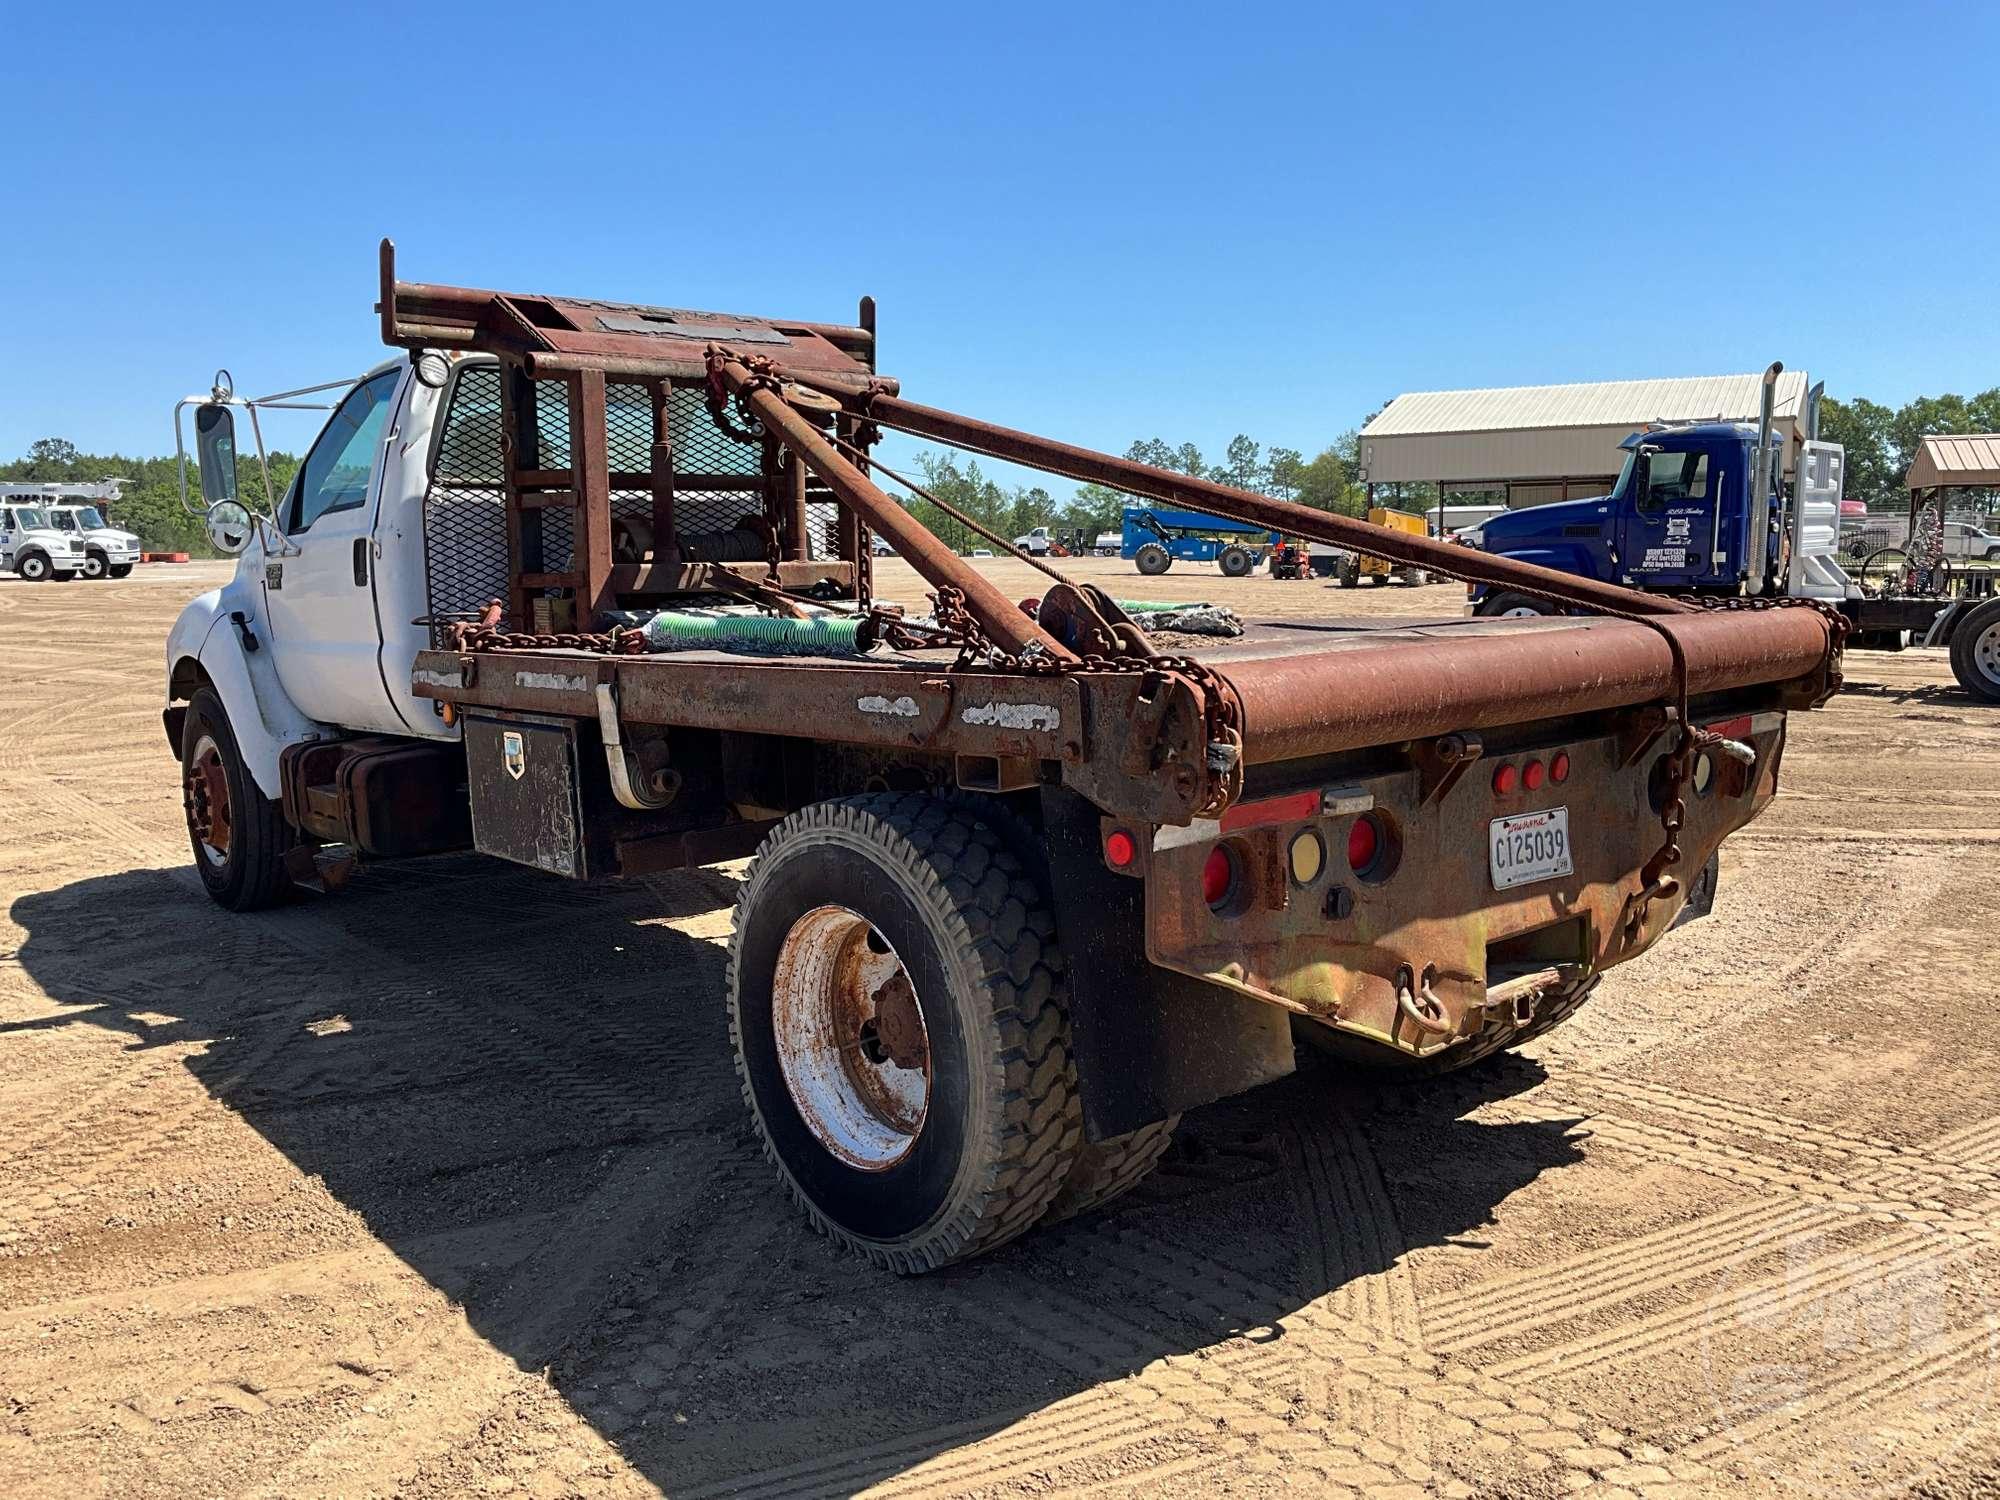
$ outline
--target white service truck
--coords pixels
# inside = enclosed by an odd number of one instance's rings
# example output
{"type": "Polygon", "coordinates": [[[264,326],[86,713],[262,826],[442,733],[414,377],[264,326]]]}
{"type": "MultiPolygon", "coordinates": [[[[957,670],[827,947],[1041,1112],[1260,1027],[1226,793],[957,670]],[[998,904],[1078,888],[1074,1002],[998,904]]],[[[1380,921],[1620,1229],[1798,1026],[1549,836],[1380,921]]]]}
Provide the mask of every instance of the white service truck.
{"type": "Polygon", "coordinates": [[[11,571],[26,582],[69,581],[83,574],[86,559],[82,543],[56,527],[46,510],[28,492],[21,499],[10,493],[0,494],[0,570],[11,571]]]}
{"type": "Polygon", "coordinates": [[[141,538],[135,533],[112,525],[107,519],[108,508],[120,500],[122,480],[110,479],[91,483],[62,483],[41,485],[41,502],[55,528],[84,545],[83,576],[88,579],[125,578],[132,572],[141,555],[141,538]]]}

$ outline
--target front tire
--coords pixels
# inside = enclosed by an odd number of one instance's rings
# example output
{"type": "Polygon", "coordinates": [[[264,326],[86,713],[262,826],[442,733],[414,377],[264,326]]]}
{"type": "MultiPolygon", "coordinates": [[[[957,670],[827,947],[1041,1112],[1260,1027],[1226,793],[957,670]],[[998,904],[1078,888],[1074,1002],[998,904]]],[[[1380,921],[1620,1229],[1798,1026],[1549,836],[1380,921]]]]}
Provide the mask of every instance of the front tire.
{"type": "Polygon", "coordinates": [[[113,579],[122,579],[128,577],[133,572],[134,564],[128,564],[111,565],[108,569],[109,576],[113,579]]]}
{"type": "Polygon", "coordinates": [[[1148,543],[1141,546],[1133,557],[1140,573],[1149,576],[1157,576],[1167,572],[1173,560],[1171,555],[1165,547],[1157,543],[1148,543]]]}
{"type": "Polygon", "coordinates": [[[231,911],[244,912],[268,908],[288,898],[293,888],[284,868],[284,856],[296,840],[277,803],[264,796],[244,762],[224,707],[212,689],[203,687],[194,694],[183,725],[182,758],[184,807],[195,867],[210,898],[231,911]]]}
{"type": "Polygon", "coordinates": [[[1559,612],[1553,603],[1522,593],[1511,591],[1502,591],[1485,596],[1475,608],[1475,614],[1484,617],[1519,617],[1552,616],[1559,612]]]}
{"type": "Polygon", "coordinates": [[[1046,895],[990,822],[936,798],[876,793],[813,805],[787,818],[765,841],[739,896],[729,970],[729,1021],[743,1094],[767,1157],[817,1230],[878,1265],[912,1275],[980,1254],[1023,1232],[1045,1214],[1082,1146],[1082,1127],[1063,991],[1063,963],[1046,895]]]}
{"type": "Polygon", "coordinates": [[[1231,546],[1226,548],[1218,555],[1218,564],[1222,573],[1227,577],[1240,578],[1249,575],[1254,569],[1255,559],[1252,553],[1241,547],[1231,546]]]}
{"type": "Polygon", "coordinates": [[[41,553],[31,552],[17,558],[15,569],[18,575],[24,582],[46,582],[52,577],[53,570],[48,558],[41,553]]]}
{"type": "Polygon", "coordinates": [[[94,551],[86,554],[82,570],[82,577],[92,580],[100,580],[106,577],[109,571],[107,560],[103,554],[94,551]]]}

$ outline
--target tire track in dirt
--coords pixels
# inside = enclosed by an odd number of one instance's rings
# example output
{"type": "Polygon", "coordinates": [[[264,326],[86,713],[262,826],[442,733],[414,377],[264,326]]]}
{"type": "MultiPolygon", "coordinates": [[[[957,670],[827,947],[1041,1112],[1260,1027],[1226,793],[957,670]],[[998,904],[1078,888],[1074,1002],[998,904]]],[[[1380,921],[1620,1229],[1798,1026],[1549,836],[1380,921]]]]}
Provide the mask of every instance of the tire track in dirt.
{"type": "MultiPolygon", "coordinates": [[[[1919,910],[1932,906],[1951,874],[1941,861],[1898,860],[1900,879],[1880,886],[1872,900],[1853,906],[1809,942],[1786,950],[1782,963],[1747,991],[1735,985],[1698,986],[1693,994],[1702,1002],[1698,1009],[1685,996],[1667,1019],[1624,1040],[1576,1030],[1573,1023],[1536,1042],[1535,1054],[1559,1063],[1563,1075],[1594,1076],[1618,1073],[1642,1056],[1699,1051],[1719,1032],[1783,1007],[1814,1008],[1817,1002],[1839,1002],[1856,990],[1856,972],[1878,962],[1869,940],[1909,929],[1919,910]]],[[[1615,1002],[1615,984],[1635,982],[1638,974],[1613,974],[1594,1002],[1600,1014],[1607,1001],[1615,1002]]],[[[1634,966],[1649,962],[1643,955],[1634,966]]]]}
{"type": "Polygon", "coordinates": [[[1958,1331],[1890,1361],[1871,1360],[1863,1370],[1840,1378],[1821,1379],[1811,1393],[1744,1420],[1689,1447],[1686,1456],[1700,1462],[1767,1451],[1774,1440],[1807,1423],[1822,1433],[1838,1431],[1863,1414],[1872,1425],[1882,1422],[1881,1408],[1898,1396],[1938,1383],[1983,1362],[1990,1388],[1993,1365],[2000,1361],[2000,1332],[1990,1323],[1958,1331]]]}
{"type": "MultiPolygon", "coordinates": [[[[556,1360],[592,1327],[598,1307],[646,1260],[645,1247],[660,1242],[671,1219],[704,1216],[715,1201],[714,1186],[743,1183],[755,1154],[742,1142],[694,1162],[685,1142],[667,1153],[655,1148],[629,1151],[535,1253],[510,1272],[495,1298],[478,1300],[475,1325],[460,1319],[423,1335],[418,1349],[401,1352],[402,1373],[376,1391],[366,1410],[355,1413],[261,1482],[240,1493],[255,1500],[285,1500],[304,1494],[398,1494],[407,1476],[469,1439],[513,1387],[556,1360]],[[674,1193],[665,1193],[646,1180],[655,1173],[679,1176],[674,1193]]],[[[691,1341],[726,1303],[770,1229],[758,1214],[723,1214],[718,1268],[691,1288],[683,1338],[691,1341]]]]}
{"type": "MultiPolygon", "coordinates": [[[[413,977],[372,990],[405,1030],[448,1037],[463,1080],[471,1084],[513,1074],[533,1077],[579,1115],[627,1131],[661,1105],[657,1080],[711,1038],[689,1033],[686,1014],[650,1011],[620,1026],[594,1005],[551,1010],[545,993],[500,944],[473,953],[448,984],[438,984],[426,961],[398,954],[344,920],[351,910],[335,900],[287,912],[258,927],[264,954],[238,955],[268,973],[272,941],[316,973],[368,975],[397,970],[413,977]]],[[[422,1062],[403,1053],[384,1058],[373,1048],[352,1049],[338,1063],[322,1063],[323,1050],[287,1061],[286,1052],[304,1053],[315,1040],[305,1023],[338,1008],[346,998],[337,987],[304,985],[304,997],[288,1007],[234,1023],[238,1035],[253,1039],[224,1075],[179,1087],[169,1103],[106,1118],[86,1113],[103,1101],[86,1101],[67,1113],[62,1142],[33,1163],[37,1179],[54,1182],[9,1223],[8,1233],[37,1237],[95,1184],[183,1149],[210,1122],[217,1100],[253,1122],[261,1112],[309,1103],[319,1109],[390,1097],[410,1083],[427,1083],[422,1062]],[[91,1129],[70,1128],[89,1117],[91,1129]]],[[[617,905],[638,905],[644,888],[617,893],[617,905]]],[[[562,908],[547,920],[574,921],[575,911],[562,908]]],[[[170,1075],[158,1073],[143,1082],[152,1089],[170,1075]]],[[[139,1080],[108,1089],[141,1088],[139,1080]]]]}
{"type": "MultiPolygon", "coordinates": [[[[1745,1304],[1784,1298],[1837,1298],[1882,1280],[1930,1271],[1959,1253],[1960,1247],[1924,1230],[1910,1226],[1800,1265],[1793,1265],[1745,1284],[1733,1294],[1745,1304]]],[[[1596,1364],[1658,1359],[1662,1354],[1694,1344],[1710,1329],[1717,1312],[1708,1302],[1700,1300],[1484,1367],[1490,1375],[1506,1380],[1535,1379],[1574,1375],[1596,1364]]]]}

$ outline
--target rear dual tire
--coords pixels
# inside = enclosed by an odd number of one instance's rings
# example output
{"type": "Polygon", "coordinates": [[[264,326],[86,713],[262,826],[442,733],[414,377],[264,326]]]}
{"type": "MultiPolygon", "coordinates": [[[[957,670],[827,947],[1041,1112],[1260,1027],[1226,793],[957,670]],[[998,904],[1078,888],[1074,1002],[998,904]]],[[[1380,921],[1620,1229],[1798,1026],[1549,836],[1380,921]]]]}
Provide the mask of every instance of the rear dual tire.
{"type": "Polygon", "coordinates": [[[1985,702],[2000,703],[2000,598],[1980,605],[1959,622],[1951,638],[1950,659],[1955,679],[1968,693],[1985,702]]]}
{"type": "Polygon", "coordinates": [[[1043,893],[994,827],[966,810],[922,795],[877,794],[815,804],[787,818],[765,841],[739,896],[728,979],[729,1024],[743,1096],[768,1159],[817,1230],[878,1265],[904,1274],[926,1271],[991,1250],[1029,1228],[1054,1204],[1083,1142],[1056,926],[1043,893]]]}

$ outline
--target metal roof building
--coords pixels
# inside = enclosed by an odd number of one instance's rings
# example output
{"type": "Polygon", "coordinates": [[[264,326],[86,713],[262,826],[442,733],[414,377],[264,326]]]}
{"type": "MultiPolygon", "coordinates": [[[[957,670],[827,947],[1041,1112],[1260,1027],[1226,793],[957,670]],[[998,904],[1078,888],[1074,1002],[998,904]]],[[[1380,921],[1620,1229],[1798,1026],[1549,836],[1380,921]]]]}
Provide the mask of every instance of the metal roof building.
{"type": "MultiPolygon", "coordinates": [[[[1437,484],[1452,489],[1504,490],[1512,505],[1605,493],[1624,462],[1619,443],[1653,423],[1719,419],[1756,421],[1760,413],[1763,373],[1750,374],[1411,393],[1399,396],[1361,430],[1361,479],[1368,483],[1437,484]]],[[[1791,444],[1807,394],[1808,378],[1803,371],[1780,374],[1775,393],[1775,425],[1791,444]]]]}

